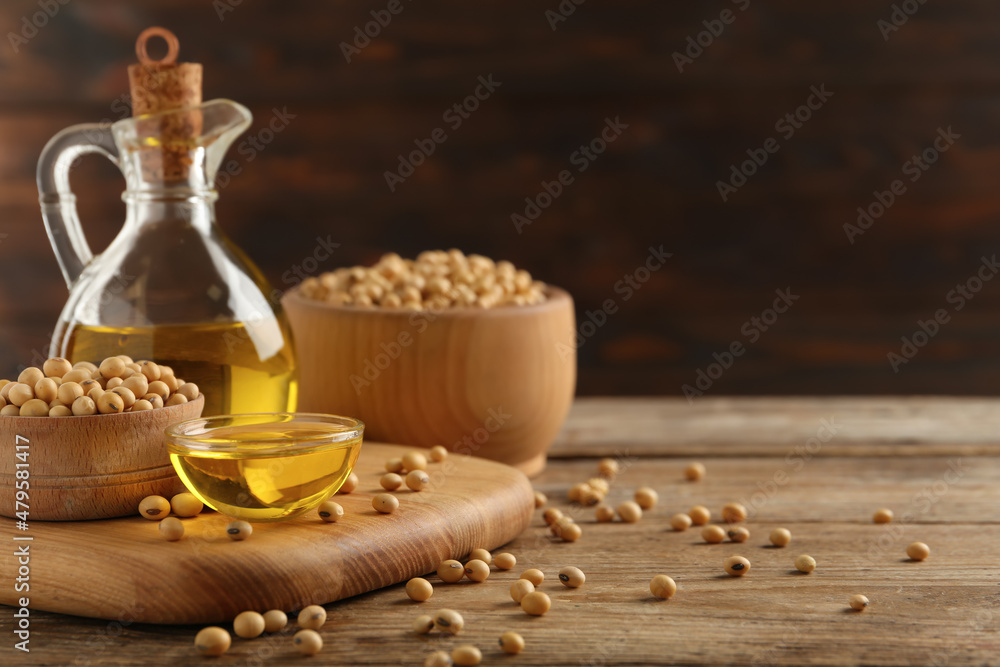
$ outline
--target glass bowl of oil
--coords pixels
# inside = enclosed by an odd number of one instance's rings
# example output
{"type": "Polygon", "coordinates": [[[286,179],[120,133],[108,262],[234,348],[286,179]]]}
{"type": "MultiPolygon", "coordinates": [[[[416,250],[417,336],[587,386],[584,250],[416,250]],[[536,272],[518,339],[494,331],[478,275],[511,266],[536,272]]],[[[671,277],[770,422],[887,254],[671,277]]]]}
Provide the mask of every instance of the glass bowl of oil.
{"type": "Polygon", "coordinates": [[[269,522],[290,519],[314,508],[336,493],[353,469],[361,449],[364,423],[354,418],[321,414],[295,413],[266,413],[217,416],[190,420],[171,425],[166,430],[168,454],[178,475],[190,491],[207,505],[227,516],[252,522],[269,522]]]}

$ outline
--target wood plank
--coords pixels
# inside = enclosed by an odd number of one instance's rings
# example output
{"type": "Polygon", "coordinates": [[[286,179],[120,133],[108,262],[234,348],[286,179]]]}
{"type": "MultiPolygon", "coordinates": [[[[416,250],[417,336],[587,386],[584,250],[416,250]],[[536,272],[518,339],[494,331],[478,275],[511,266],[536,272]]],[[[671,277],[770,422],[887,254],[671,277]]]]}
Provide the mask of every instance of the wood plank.
{"type": "Polygon", "coordinates": [[[709,458],[721,456],[799,456],[808,445],[814,456],[967,456],[1000,453],[1000,399],[983,398],[931,397],[740,397],[705,397],[690,404],[683,398],[580,398],[574,403],[566,423],[550,452],[550,457],[605,456],[664,456],[709,458]],[[823,422],[834,424],[837,428],[830,438],[823,422]],[[812,439],[828,438],[826,442],[810,443],[812,439]]]}
{"type": "MultiPolygon", "coordinates": [[[[124,79],[123,66],[131,62],[135,35],[149,24],[169,25],[180,37],[182,58],[213,64],[205,73],[208,84],[226,86],[237,99],[258,100],[270,94],[285,100],[419,97],[430,92],[459,91],[461,82],[489,70],[509,76],[512,92],[537,95],[570,94],[597,90],[613,94],[679,88],[772,88],[776,85],[859,82],[874,89],[903,84],[986,86],[996,83],[997,7],[972,0],[958,0],[941,7],[922,7],[887,44],[877,25],[893,8],[857,0],[845,0],[833,8],[805,7],[791,0],[750,6],[681,74],[672,58],[731,2],[713,6],[628,0],[582,6],[553,31],[544,13],[559,6],[520,0],[469,6],[456,0],[441,0],[425,7],[403,3],[404,10],[349,64],[338,45],[353,38],[354,28],[372,20],[370,11],[385,7],[358,2],[335,3],[320,10],[304,0],[283,2],[279,9],[266,4],[157,1],[124,10],[114,2],[97,8],[70,5],[59,12],[24,46],[3,51],[0,86],[6,100],[59,103],[68,100],[103,101],[110,87],[124,79]],[[217,5],[233,7],[219,21],[217,5]],[[240,76],[251,69],[257,76],[240,76]]],[[[4,33],[22,31],[22,19],[40,10],[33,0],[8,1],[0,21],[4,33]]]]}
{"type": "MultiPolygon", "coordinates": [[[[638,485],[651,484],[660,491],[661,503],[637,524],[596,524],[580,513],[584,534],[576,544],[554,541],[536,512],[529,529],[503,549],[518,556],[514,572],[495,571],[485,583],[444,584],[431,577],[436,592],[428,603],[411,603],[400,585],[327,606],[331,616],[322,632],[326,646],[309,664],[419,665],[430,651],[470,643],[481,648],[487,663],[503,659],[495,641],[504,630],[516,630],[526,638],[527,649],[514,660],[519,665],[773,664],[968,665],[991,664],[1000,650],[1000,570],[983,566],[983,555],[996,552],[997,517],[999,462],[996,457],[969,459],[967,472],[925,513],[918,512],[911,522],[878,526],[869,522],[870,509],[883,503],[896,509],[898,520],[912,501],[947,470],[947,458],[915,457],[860,460],[827,457],[813,460],[748,524],[752,537],[745,544],[704,545],[692,529],[678,534],[667,527],[670,514],[697,501],[716,506],[739,496],[752,478],[767,479],[775,460],[714,459],[703,483],[680,482],[677,460],[645,459],[621,472],[608,499],[618,503],[638,485]],[[552,596],[553,609],[543,617],[528,617],[509,599],[508,586],[527,567],[540,567],[548,576],[540,589],[552,596]],[[455,638],[413,635],[408,628],[417,615],[445,607],[461,611],[467,628],[455,638]],[[674,576],[680,590],[669,602],[651,599],[648,580],[658,572],[674,576]],[[553,577],[565,564],[581,567],[589,578],[581,589],[565,589],[553,577]],[[748,556],[754,567],[743,579],[724,576],[721,562],[732,553],[748,556]],[[766,546],[766,534],[778,524],[792,530],[793,543],[783,550],[766,546]],[[908,562],[904,546],[917,538],[932,546],[931,558],[921,563],[908,562]],[[811,553],[819,565],[810,576],[795,572],[790,564],[799,553],[811,553]],[[846,601],[855,593],[867,594],[872,603],[864,613],[849,612],[846,601]]],[[[8,664],[71,664],[77,655],[95,665],[147,665],[151,654],[162,664],[186,664],[194,659],[192,644],[196,628],[135,624],[124,610],[122,624],[34,612],[32,656],[13,654],[8,664]]],[[[278,663],[294,660],[289,632],[252,640],[239,640],[217,664],[278,663]]],[[[593,473],[594,459],[556,460],[535,484],[550,493],[553,505],[570,510],[562,499],[569,485],[593,473]]]]}
{"type": "MultiPolygon", "coordinates": [[[[534,501],[527,478],[514,468],[477,458],[454,456],[427,469],[432,485],[418,494],[404,487],[397,494],[400,509],[384,516],[372,509],[372,497],[385,491],[378,484],[386,460],[406,454],[411,448],[366,442],[355,469],[362,481],[353,493],[336,496],[346,515],[334,525],[321,521],[314,510],[290,521],[255,524],[251,538],[235,543],[226,536],[227,517],[210,511],[185,521],[185,536],[178,542],[165,542],[154,523],[138,516],[111,520],[67,522],[30,521],[28,532],[16,532],[14,520],[0,519],[0,538],[9,544],[30,545],[30,599],[32,608],[114,620],[127,608],[135,621],[154,623],[208,623],[226,621],[247,608],[291,610],[353,596],[411,578],[437,566],[442,560],[459,557],[478,547],[495,548],[521,533],[529,520],[534,501]],[[14,535],[31,536],[32,542],[12,542],[14,535]]],[[[12,547],[0,559],[5,577],[14,580],[19,564],[12,547]]],[[[0,603],[14,605],[21,595],[10,586],[0,590],[0,603]]]]}

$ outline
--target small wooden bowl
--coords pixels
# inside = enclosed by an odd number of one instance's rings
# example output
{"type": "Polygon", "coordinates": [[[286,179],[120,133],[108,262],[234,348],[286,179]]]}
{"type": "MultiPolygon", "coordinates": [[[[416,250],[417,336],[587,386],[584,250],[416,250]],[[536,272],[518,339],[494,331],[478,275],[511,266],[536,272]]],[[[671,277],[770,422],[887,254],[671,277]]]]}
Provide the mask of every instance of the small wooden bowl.
{"type": "Polygon", "coordinates": [[[455,453],[477,455],[516,466],[530,476],[539,473],[545,466],[545,455],[567,415],[575,391],[576,373],[575,319],[573,301],[565,290],[549,287],[546,303],[488,309],[462,308],[432,312],[336,306],[308,299],[293,289],[281,299],[293,328],[299,362],[299,411],[351,415],[366,423],[366,439],[425,447],[443,445],[455,453]]]}
{"type": "Polygon", "coordinates": [[[199,417],[204,406],[204,395],[184,404],[145,411],[106,415],[63,417],[0,417],[0,515],[15,518],[17,470],[28,470],[28,520],[79,520],[100,519],[137,514],[138,503],[148,495],[170,496],[185,489],[168,459],[164,430],[172,423],[199,417]],[[27,452],[28,467],[18,468],[17,452],[27,452]],[[28,444],[27,449],[17,449],[17,444],[28,444]]]}

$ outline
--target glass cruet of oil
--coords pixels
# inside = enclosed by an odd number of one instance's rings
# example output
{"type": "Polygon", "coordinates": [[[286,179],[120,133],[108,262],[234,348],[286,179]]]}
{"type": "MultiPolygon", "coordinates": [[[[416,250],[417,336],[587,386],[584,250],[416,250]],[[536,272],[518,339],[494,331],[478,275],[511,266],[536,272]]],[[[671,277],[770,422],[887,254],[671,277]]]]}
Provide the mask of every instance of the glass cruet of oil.
{"type": "Polygon", "coordinates": [[[44,147],[37,170],[43,220],[71,294],[55,326],[50,355],[98,362],[109,355],[126,354],[135,359],[149,359],[171,366],[177,377],[197,383],[206,400],[203,415],[293,411],[296,406],[296,369],[290,329],[274,290],[253,263],[223,233],[216,222],[214,178],[229,146],[252,122],[247,108],[226,99],[121,120],[109,127],[98,124],[76,125],[60,132],[44,147]],[[69,167],[80,154],[97,152],[112,160],[125,175],[126,220],[119,234],[101,254],[94,258],[86,242],[69,185],[69,167]]]}

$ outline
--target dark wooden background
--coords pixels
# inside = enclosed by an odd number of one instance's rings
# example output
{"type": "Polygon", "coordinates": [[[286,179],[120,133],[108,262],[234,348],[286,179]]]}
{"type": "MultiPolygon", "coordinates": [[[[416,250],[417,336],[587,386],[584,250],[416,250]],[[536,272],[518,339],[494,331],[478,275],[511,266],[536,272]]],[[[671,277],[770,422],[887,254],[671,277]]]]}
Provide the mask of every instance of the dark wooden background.
{"type": "MultiPolygon", "coordinates": [[[[655,2],[648,0],[588,0],[553,32],[543,13],[558,1],[402,1],[405,8],[350,65],[337,47],[386,2],[241,2],[222,17],[208,0],[107,1],[73,0],[15,54],[7,38],[0,40],[0,359],[0,377],[41,349],[67,295],[39,217],[34,175],[37,156],[48,137],[69,124],[118,118],[110,103],[128,89],[125,71],[139,30],[156,23],[172,28],[181,40],[182,58],[206,64],[205,96],[240,100],[255,111],[255,130],[266,125],[275,106],[297,117],[223,192],[217,208],[221,224],[282,289],[282,273],[311,252],[320,234],[343,244],[322,269],[371,261],[389,249],[411,256],[423,249],[455,247],[508,259],[574,294],[580,315],[614,295],[614,282],[643,263],[649,245],[663,245],[674,257],[580,349],[580,394],[675,394],[740,334],[741,324],[771,304],[774,289],[790,287],[801,299],[710,388],[710,393],[995,393],[1000,385],[1000,280],[988,285],[897,375],[885,356],[939,307],[948,307],[945,294],[1000,248],[1000,4],[968,0],[927,3],[885,42],[876,22],[890,17],[892,2],[849,0],[835,3],[753,2],[682,75],[671,56],[732,2],[655,2]],[[568,164],[575,147],[597,135],[606,116],[620,116],[630,127],[524,234],[516,234],[509,216],[568,164]],[[393,194],[382,177],[400,154],[441,124],[441,114],[489,73],[503,85],[393,194]],[[805,101],[810,87],[822,83],[835,94],[727,204],[721,201],[714,183],[774,132],[775,121],[805,101]],[[903,163],[950,124],[962,138],[853,246],[841,227],[900,175],[903,163]]],[[[108,243],[123,220],[122,181],[113,166],[93,157],[74,174],[82,215],[95,250],[108,243]]],[[[12,0],[0,7],[0,35],[20,32],[23,18],[40,10],[37,1],[12,0]]]]}

